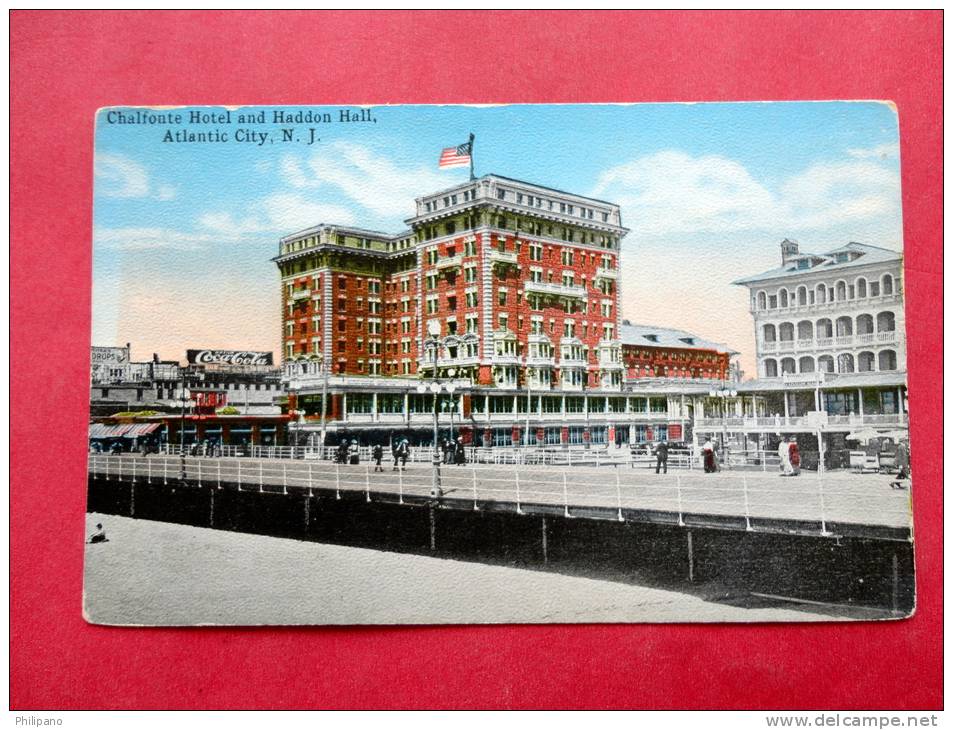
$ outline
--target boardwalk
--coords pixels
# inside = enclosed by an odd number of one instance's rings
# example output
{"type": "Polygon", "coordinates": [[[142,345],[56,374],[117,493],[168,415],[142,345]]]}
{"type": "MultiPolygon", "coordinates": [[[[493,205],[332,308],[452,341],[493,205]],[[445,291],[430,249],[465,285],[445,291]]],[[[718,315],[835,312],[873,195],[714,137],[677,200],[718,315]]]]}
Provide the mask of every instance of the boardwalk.
{"type": "MultiPolygon", "coordinates": [[[[672,521],[682,524],[699,524],[698,519],[727,520],[748,530],[769,529],[769,524],[807,525],[822,532],[859,526],[888,529],[902,538],[911,534],[910,491],[890,489],[891,476],[837,472],[820,475],[807,472],[796,478],[782,478],[776,474],[752,472],[722,472],[708,475],[683,471],[662,475],[624,467],[468,466],[441,466],[442,505],[468,509],[508,509],[586,517],[672,521]]],[[[190,483],[202,486],[227,485],[248,490],[291,492],[303,490],[363,494],[368,501],[419,502],[430,498],[433,482],[433,467],[416,463],[396,472],[385,462],[385,472],[375,472],[372,464],[340,465],[314,460],[227,458],[185,458],[165,456],[92,456],[89,461],[89,472],[103,478],[170,483],[183,476],[190,483]]]]}

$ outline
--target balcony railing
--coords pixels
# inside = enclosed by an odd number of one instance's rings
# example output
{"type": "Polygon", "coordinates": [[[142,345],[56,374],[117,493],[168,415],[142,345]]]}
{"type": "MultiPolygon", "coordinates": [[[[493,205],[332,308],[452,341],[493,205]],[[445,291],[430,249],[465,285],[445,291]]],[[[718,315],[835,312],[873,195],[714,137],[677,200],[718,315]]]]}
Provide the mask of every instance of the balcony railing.
{"type": "Polygon", "coordinates": [[[525,291],[532,292],[557,297],[579,299],[585,299],[585,288],[581,286],[569,285],[547,282],[541,282],[527,281],[524,285],[525,291]]]}
{"type": "Polygon", "coordinates": [[[848,308],[866,308],[899,303],[904,300],[901,292],[888,295],[842,300],[811,304],[792,304],[787,307],[766,308],[762,309],[755,307],[752,311],[756,313],[776,313],[793,312],[800,313],[825,312],[848,308]]]}
{"type": "Polygon", "coordinates": [[[515,252],[511,252],[501,251],[491,247],[489,254],[490,262],[516,266],[517,264],[517,256],[515,252]]]}
{"type": "Polygon", "coordinates": [[[436,267],[439,271],[454,269],[458,269],[462,267],[463,257],[460,253],[453,256],[440,258],[437,262],[436,267]]]}
{"type": "MultiPolygon", "coordinates": [[[[816,424],[810,422],[806,416],[791,416],[787,417],[779,416],[708,418],[696,418],[695,427],[699,429],[729,428],[816,428],[816,424]]],[[[894,427],[900,428],[908,425],[908,414],[873,414],[831,415],[827,417],[827,426],[847,426],[851,428],[869,426],[894,427]]]]}
{"type": "Polygon", "coordinates": [[[291,298],[294,301],[305,299],[310,297],[312,293],[310,289],[300,289],[292,291],[291,298]]]}
{"type": "Polygon", "coordinates": [[[600,267],[596,273],[596,278],[599,279],[616,280],[618,277],[618,273],[615,269],[605,268],[600,267]]]}

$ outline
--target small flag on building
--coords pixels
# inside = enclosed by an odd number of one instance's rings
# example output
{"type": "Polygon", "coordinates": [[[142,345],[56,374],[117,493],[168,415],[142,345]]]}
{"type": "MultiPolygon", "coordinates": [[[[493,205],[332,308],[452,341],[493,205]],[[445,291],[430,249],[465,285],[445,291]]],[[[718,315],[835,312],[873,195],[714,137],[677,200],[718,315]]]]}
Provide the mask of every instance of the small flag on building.
{"type": "Polygon", "coordinates": [[[440,159],[438,165],[439,169],[464,166],[469,165],[470,169],[470,179],[474,180],[473,155],[473,149],[475,138],[474,134],[470,132],[468,142],[455,147],[444,148],[441,153],[440,159]]]}
{"type": "Polygon", "coordinates": [[[467,166],[471,163],[472,142],[468,142],[458,146],[445,148],[442,150],[439,162],[439,168],[445,168],[467,166]]]}

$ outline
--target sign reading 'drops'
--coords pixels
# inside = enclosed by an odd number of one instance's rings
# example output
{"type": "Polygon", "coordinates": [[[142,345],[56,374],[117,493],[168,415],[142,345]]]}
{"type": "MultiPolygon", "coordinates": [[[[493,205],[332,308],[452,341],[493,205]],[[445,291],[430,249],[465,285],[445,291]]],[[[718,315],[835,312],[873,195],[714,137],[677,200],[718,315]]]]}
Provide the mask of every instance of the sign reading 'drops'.
{"type": "Polygon", "coordinates": [[[187,359],[190,364],[212,364],[242,366],[261,366],[273,364],[273,357],[271,352],[216,350],[206,350],[188,349],[187,354],[187,359]]]}
{"type": "Polygon", "coordinates": [[[113,364],[123,364],[129,362],[129,349],[122,347],[114,347],[92,346],[92,361],[93,365],[113,364]]]}

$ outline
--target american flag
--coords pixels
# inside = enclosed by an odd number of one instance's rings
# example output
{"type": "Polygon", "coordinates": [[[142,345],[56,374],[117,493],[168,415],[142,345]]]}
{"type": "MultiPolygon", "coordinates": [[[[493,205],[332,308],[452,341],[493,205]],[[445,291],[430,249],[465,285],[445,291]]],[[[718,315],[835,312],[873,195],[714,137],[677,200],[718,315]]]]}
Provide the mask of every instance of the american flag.
{"type": "Polygon", "coordinates": [[[472,144],[468,142],[458,146],[445,148],[442,150],[438,165],[439,168],[445,168],[465,166],[469,165],[471,161],[471,154],[472,144]]]}

